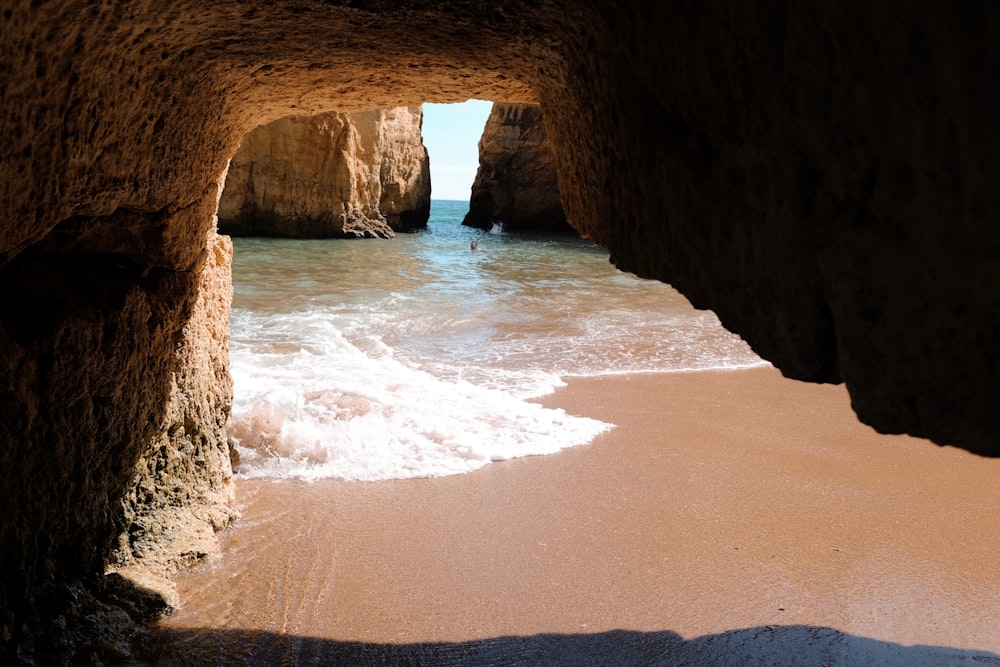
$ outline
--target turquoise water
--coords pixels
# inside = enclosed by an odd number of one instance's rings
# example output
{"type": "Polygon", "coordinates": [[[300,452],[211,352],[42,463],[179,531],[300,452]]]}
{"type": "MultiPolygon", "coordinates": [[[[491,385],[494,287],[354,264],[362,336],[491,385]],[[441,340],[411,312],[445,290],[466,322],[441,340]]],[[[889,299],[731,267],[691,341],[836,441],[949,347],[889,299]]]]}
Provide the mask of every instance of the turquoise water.
{"type": "Polygon", "coordinates": [[[696,311],[670,286],[625,275],[609,264],[607,251],[574,236],[552,235],[516,236],[461,227],[468,202],[433,201],[428,230],[387,240],[329,240],[235,239],[231,353],[236,395],[231,433],[242,454],[241,475],[365,480],[460,473],[496,460],[549,452],[586,443],[610,425],[542,408],[527,400],[553,391],[568,376],[746,367],[762,363],[741,340],[722,329],[712,312],[696,311]]]}

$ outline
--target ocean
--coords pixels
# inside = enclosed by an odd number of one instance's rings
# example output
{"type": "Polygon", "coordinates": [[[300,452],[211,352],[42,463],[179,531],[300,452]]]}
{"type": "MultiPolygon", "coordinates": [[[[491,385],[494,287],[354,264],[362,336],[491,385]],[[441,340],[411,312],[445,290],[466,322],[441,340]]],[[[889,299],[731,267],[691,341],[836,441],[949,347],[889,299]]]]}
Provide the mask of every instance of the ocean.
{"type": "Polygon", "coordinates": [[[519,235],[461,227],[468,202],[433,200],[427,230],[386,240],[304,240],[235,238],[230,351],[235,394],[230,433],[240,455],[238,477],[368,480],[438,476],[468,472],[494,461],[549,453],[584,444],[615,425],[543,407],[533,400],[563,386],[565,377],[738,368],[766,365],[740,338],[724,330],[712,312],[696,310],[670,286],[621,273],[609,263],[607,251],[573,235],[519,235]]]}

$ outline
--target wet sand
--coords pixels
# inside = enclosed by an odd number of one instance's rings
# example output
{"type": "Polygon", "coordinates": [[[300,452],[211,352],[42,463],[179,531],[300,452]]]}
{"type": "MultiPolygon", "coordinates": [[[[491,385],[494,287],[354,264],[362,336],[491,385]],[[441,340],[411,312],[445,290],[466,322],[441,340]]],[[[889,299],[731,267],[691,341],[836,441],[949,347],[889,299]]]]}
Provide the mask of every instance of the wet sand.
{"type": "Polygon", "coordinates": [[[576,379],[543,402],[618,425],[590,444],[553,455],[497,463],[465,476],[372,483],[244,481],[237,485],[243,518],[223,534],[223,555],[176,578],[184,607],[158,624],[156,653],[163,664],[570,664],[901,664],[961,664],[973,657],[1000,665],[1000,463],[908,437],[880,435],[855,421],[845,389],[786,381],[771,368],[749,370],[576,379]]]}

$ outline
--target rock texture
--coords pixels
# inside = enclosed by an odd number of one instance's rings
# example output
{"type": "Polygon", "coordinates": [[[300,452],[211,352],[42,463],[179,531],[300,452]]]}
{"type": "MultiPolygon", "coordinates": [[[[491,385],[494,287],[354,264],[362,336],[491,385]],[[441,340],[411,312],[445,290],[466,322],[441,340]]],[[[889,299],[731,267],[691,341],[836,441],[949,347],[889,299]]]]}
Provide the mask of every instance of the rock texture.
{"type": "MultiPolygon", "coordinates": [[[[197,263],[185,271],[160,266],[163,222],[170,214],[145,218],[135,211],[119,210],[107,217],[72,217],[0,271],[4,316],[0,330],[0,347],[7,383],[0,397],[3,478],[0,496],[4,607],[0,614],[0,633],[18,650],[17,661],[62,662],[120,658],[134,629],[129,624],[175,602],[166,576],[181,564],[217,549],[214,533],[232,518],[229,451],[224,426],[232,401],[227,352],[231,245],[206,229],[197,263]],[[87,631],[118,637],[92,657],[80,656],[73,638],[86,639],[87,631]],[[111,564],[127,577],[119,583],[94,579],[111,564]],[[90,629],[78,635],[66,622],[90,629]]],[[[175,213],[211,221],[211,204],[175,213]]]]}
{"type": "MultiPolygon", "coordinates": [[[[910,433],[984,454],[1000,455],[1000,261],[1000,139],[996,119],[1000,89],[1000,21],[991,3],[913,2],[875,7],[805,0],[762,9],[748,0],[656,3],[634,0],[420,2],[416,0],[154,2],[150,0],[9,0],[0,13],[0,466],[0,630],[6,659],[26,651],[18,633],[68,582],[100,574],[128,528],[123,502],[135,491],[136,474],[163,443],[186,327],[195,311],[221,177],[246,132],[283,116],[355,111],[475,98],[542,105],[569,222],[610,250],[613,263],[625,270],[671,283],[795,379],[847,383],[858,417],[882,431],[910,433]]],[[[213,430],[226,411],[221,399],[205,423],[184,424],[186,434],[213,430]]]]}
{"type": "Polygon", "coordinates": [[[463,221],[464,225],[490,230],[498,222],[507,231],[531,230],[536,231],[575,231],[568,223],[561,202],[554,160],[539,105],[494,103],[479,144],[479,166],[470,196],[470,210],[463,221]]]}
{"type": "Polygon", "coordinates": [[[421,130],[423,113],[421,105],[376,112],[376,126],[380,139],[376,144],[381,154],[379,165],[379,182],[381,190],[378,205],[390,228],[398,232],[408,232],[426,227],[430,211],[431,189],[431,178],[428,152],[422,140],[421,130]]]}
{"type": "Polygon", "coordinates": [[[210,232],[205,263],[201,274],[197,300],[181,334],[163,423],[150,446],[137,463],[130,488],[122,500],[122,516],[126,529],[119,536],[110,560],[115,569],[127,575],[142,567],[148,576],[168,576],[181,566],[218,551],[215,532],[225,527],[237,513],[232,508],[234,497],[230,448],[226,427],[233,397],[228,361],[229,315],[232,296],[231,265],[233,248],[230,239],[210,232]]]}
{"type": "Polygon", "coordinates": [[[299,238],[320,238],[391,237],[395,231],[409,231],[426,226],[430,205],[430,177],[428,157],[421,136],[422,109],[418,106],[352,113],[327,113],[309,117],[287,117],[254,129],[244,139],[231,163],[219,210],[219,226],[224,233],[242,236],[273,236],[299,238]]]}

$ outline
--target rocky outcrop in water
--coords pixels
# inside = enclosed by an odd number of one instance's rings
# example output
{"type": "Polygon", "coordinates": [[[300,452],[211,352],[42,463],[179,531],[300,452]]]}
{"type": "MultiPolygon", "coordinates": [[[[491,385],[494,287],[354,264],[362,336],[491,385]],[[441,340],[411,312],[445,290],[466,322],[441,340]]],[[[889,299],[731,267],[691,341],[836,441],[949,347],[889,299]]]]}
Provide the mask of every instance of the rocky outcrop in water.
{"type": "MultiPolygon", "coordinates": [[[[671,283],[700,308],[709,308],[790,378],[846,384],[859,418],[883,432],[906,432],[988,455],[1000,455],[1000,289],[1000,135],[996,123],[1000,32],[991,3],[913,2],[873,7],[805,0],[765,10],[744,0],[657,4],[638,0],[428,3],[410,0],[339,3],[243,0],[120,3],[12,0],[0,16],[0,366],[0,634],[6,663],[46,645],[21,641],[29,619],[45,616],[72,581],[92,581],[104,570],[127,526],[122,507],[166,432],[184,333],[198,298],[220,178],[246,132],[280,117],[478,99],[542,104],[567,218],[575,228],[607,248],[620,269],[671,283]]],[[[224,402],[194,398],[215,413],[203,423],[184,423],[185,433],[210,432],[224,415],[224,402]]]]}
{"type": "Polygon", "coordinates": [[[501,224],[505,231],[576,231],[567,223],[560,197],[554,160],[539,105],[494,103],[479,144],[479,168],[471,191],[470,210],[463,221],[464,225],[490,230],[495,224],[501,224]]]}
{"type": "Polygon", "coordinates": [[[426,226],[430,205],[430,177],[428,155],[421,138],[422,111],[419,106],[351,113],[329,113],[306,117],[290,117],[268,123],[249,132],[231,163],[219,209],[220,231],[237,236],[273,236],[297,238],[362,237],[391,237],[395,231],[409,231],[426,226]]]}

